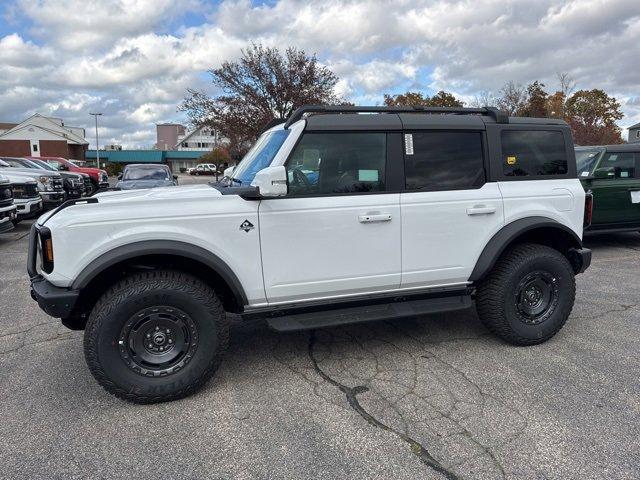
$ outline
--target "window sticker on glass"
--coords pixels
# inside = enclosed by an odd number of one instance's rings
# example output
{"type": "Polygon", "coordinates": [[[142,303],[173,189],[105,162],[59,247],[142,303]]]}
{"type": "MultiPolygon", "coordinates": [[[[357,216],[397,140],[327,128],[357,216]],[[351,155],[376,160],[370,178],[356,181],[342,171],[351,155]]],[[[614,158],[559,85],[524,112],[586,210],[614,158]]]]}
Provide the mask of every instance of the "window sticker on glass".
{"type": "Polygon", "coordinates": [[[634,204],[636,204],[640,203],[640,191],[631,191],[630,194],[631,198],[631,202],[634,204]]]}
{"type": "Polygon", "coordinates": [[[377,182],[379,178],[378,171],[379,170],[358,170],[358,181],[365,182],[377,182]]]}
{"type": "Polygon", "coordinates": [[[404,135],[405,141],[405,154],[408,155],[414,155],[413,136],[412,134],[406,134],[404,135]]]}
{"type": "Polygon", "coordinates": [[[629,172],[627,171],[620,171],[620,177],[623,178],[628,178],[629,176],[629,172]]]}
{"type": "Polygon", "coordinates": [[[510,165],[514,165],[517,163],[517,159],[516,156],[507,156],[507,164],[510,165]]]}
{"type": "Polygon", "coordinates": [[[618,156],[613,154],[611,154],[608,159],[608,161],[613,162],[615,162],[617,160],[618,156]]]}
{"type": "Polygon", "coordinates": [[[589,171],[583,171],[581,174],[582,177],[588,177],[589,175],[589,171]]]}

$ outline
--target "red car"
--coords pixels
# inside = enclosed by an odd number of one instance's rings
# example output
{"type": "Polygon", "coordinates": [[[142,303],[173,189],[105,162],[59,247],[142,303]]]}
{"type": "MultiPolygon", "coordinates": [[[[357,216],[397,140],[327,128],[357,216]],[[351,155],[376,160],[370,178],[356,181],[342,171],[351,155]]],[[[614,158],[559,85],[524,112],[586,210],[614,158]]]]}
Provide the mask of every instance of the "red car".
{"type": "Polygon", "coordinates": [[[92,191],[88,194],[93,194],[99,189],[109,187],[107,172],[101,169],[92,167],[81,167],[61,157],[33,157],[44,161],[61,171],[68,171],[78,173],[85,173],[90,176],[92,185],[92,191]]]}

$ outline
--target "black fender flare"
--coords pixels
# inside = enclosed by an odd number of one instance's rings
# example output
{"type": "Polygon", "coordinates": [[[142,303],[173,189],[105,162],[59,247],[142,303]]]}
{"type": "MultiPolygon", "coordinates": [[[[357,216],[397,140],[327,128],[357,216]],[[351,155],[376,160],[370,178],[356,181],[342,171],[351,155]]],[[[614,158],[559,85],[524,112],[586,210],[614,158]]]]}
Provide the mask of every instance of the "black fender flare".
{"type": "Polygon", "coordinates": [[[230,267],[216,255],[201,247],[184,242],[169,240],[149,240],[135,242],[117,247],[101,255],[84,268],[73,282],[72,288],[79,290],[85,287],[98,275],[110,267],[120,262],[140,256],[155,255],[168,255],[184,257],[197,261],[213,270],[226,282],[233,294],[239,306],[248,305],[247,297],[240,281],[230,267]]]}
{"type": "Polygon", "coordinates": [[[569,234],[572,239],[572,248],[578,249],[582,248],[582,241],[574,231],[568,227],[548,217],[537,216],[520,219],[510,223],[504,226],[492,237],[483,250],[468,280],[474,282],[482,279],[493,267],[506,248],[519,236],[529,231],[540,228],[552,228],[569,234]]]}

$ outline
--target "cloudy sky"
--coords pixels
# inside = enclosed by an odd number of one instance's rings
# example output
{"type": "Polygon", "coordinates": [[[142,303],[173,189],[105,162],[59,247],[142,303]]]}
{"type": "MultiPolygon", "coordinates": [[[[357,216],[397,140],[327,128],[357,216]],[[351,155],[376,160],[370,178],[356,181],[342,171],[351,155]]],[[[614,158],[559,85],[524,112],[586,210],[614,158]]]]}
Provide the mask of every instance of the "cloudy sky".
{"type": "Polygon", "coordinates": [[[158,0],[3,0],[0,4],[0,121],[18,121],[35,112],[64,118],[67,124],[87,127],[88,141],[95,142],[89,111],[102,111],[100,138],[132,149],[154,145],[156,122],[184,120],[176,110],[188,87],[212,90],[206,70],[236,57],[250,41],[283,47],[294,46],[313,52],[340,77],[339,94],[360,104],[380,104],[384,93],[400,93],[409,89],[431,93],[444,88],[469,103],[482,91],[496,91],[509,80],[524,84],[541,79],[549,89],[557,88],[557,72],[568,72],[582,89],[602,88],[619,99],[627,116],[619,124],[624,127],[640,121],[640,2],[636,0],[395,0],[252,1],[158,0]]]}

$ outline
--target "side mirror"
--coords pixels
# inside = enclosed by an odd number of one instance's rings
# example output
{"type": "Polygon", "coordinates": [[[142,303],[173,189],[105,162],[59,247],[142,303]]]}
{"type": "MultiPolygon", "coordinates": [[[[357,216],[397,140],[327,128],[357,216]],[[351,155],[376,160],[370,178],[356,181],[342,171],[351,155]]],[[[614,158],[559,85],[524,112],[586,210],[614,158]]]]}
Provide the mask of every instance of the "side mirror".
{"type": "Polygon", "coordinates": [[[177,181],[178,179],[178,175],[173,175],[173,179],[177,181]]]}
{"type": "Polygon", "coordinates": [[[287,193],[287,177],[286,168],[283,166],[272,166],[261,170],[257,173],[251,185],[258,188],[261,197],[274,197],[285,196],[287,193]]]}
{"type": "Polygon", "coordinates": [[[600,179],[615,178],[615,171],[614,167],[604,167],[596,169],[593,173],[593,177],[597,179],[600,179]]]}
{"type": "Polygon", "coordinates": [[[235,169],[236,168],[232,166],[224,170],[224,171],[223,175],[227,177],[231,177],[235,169]]]}
{"type": "Polygon", "coordinates": [[[66,165],[62,164],[60,164],[58,168],[58,170],[63,171],[68,171],[69,169],[66,165]]]}
{"type": "Polygon", "coordinates": [[[119,174],[117,178],[118,180],[122,180],[123,176],[123,174],[119,174]]]}

